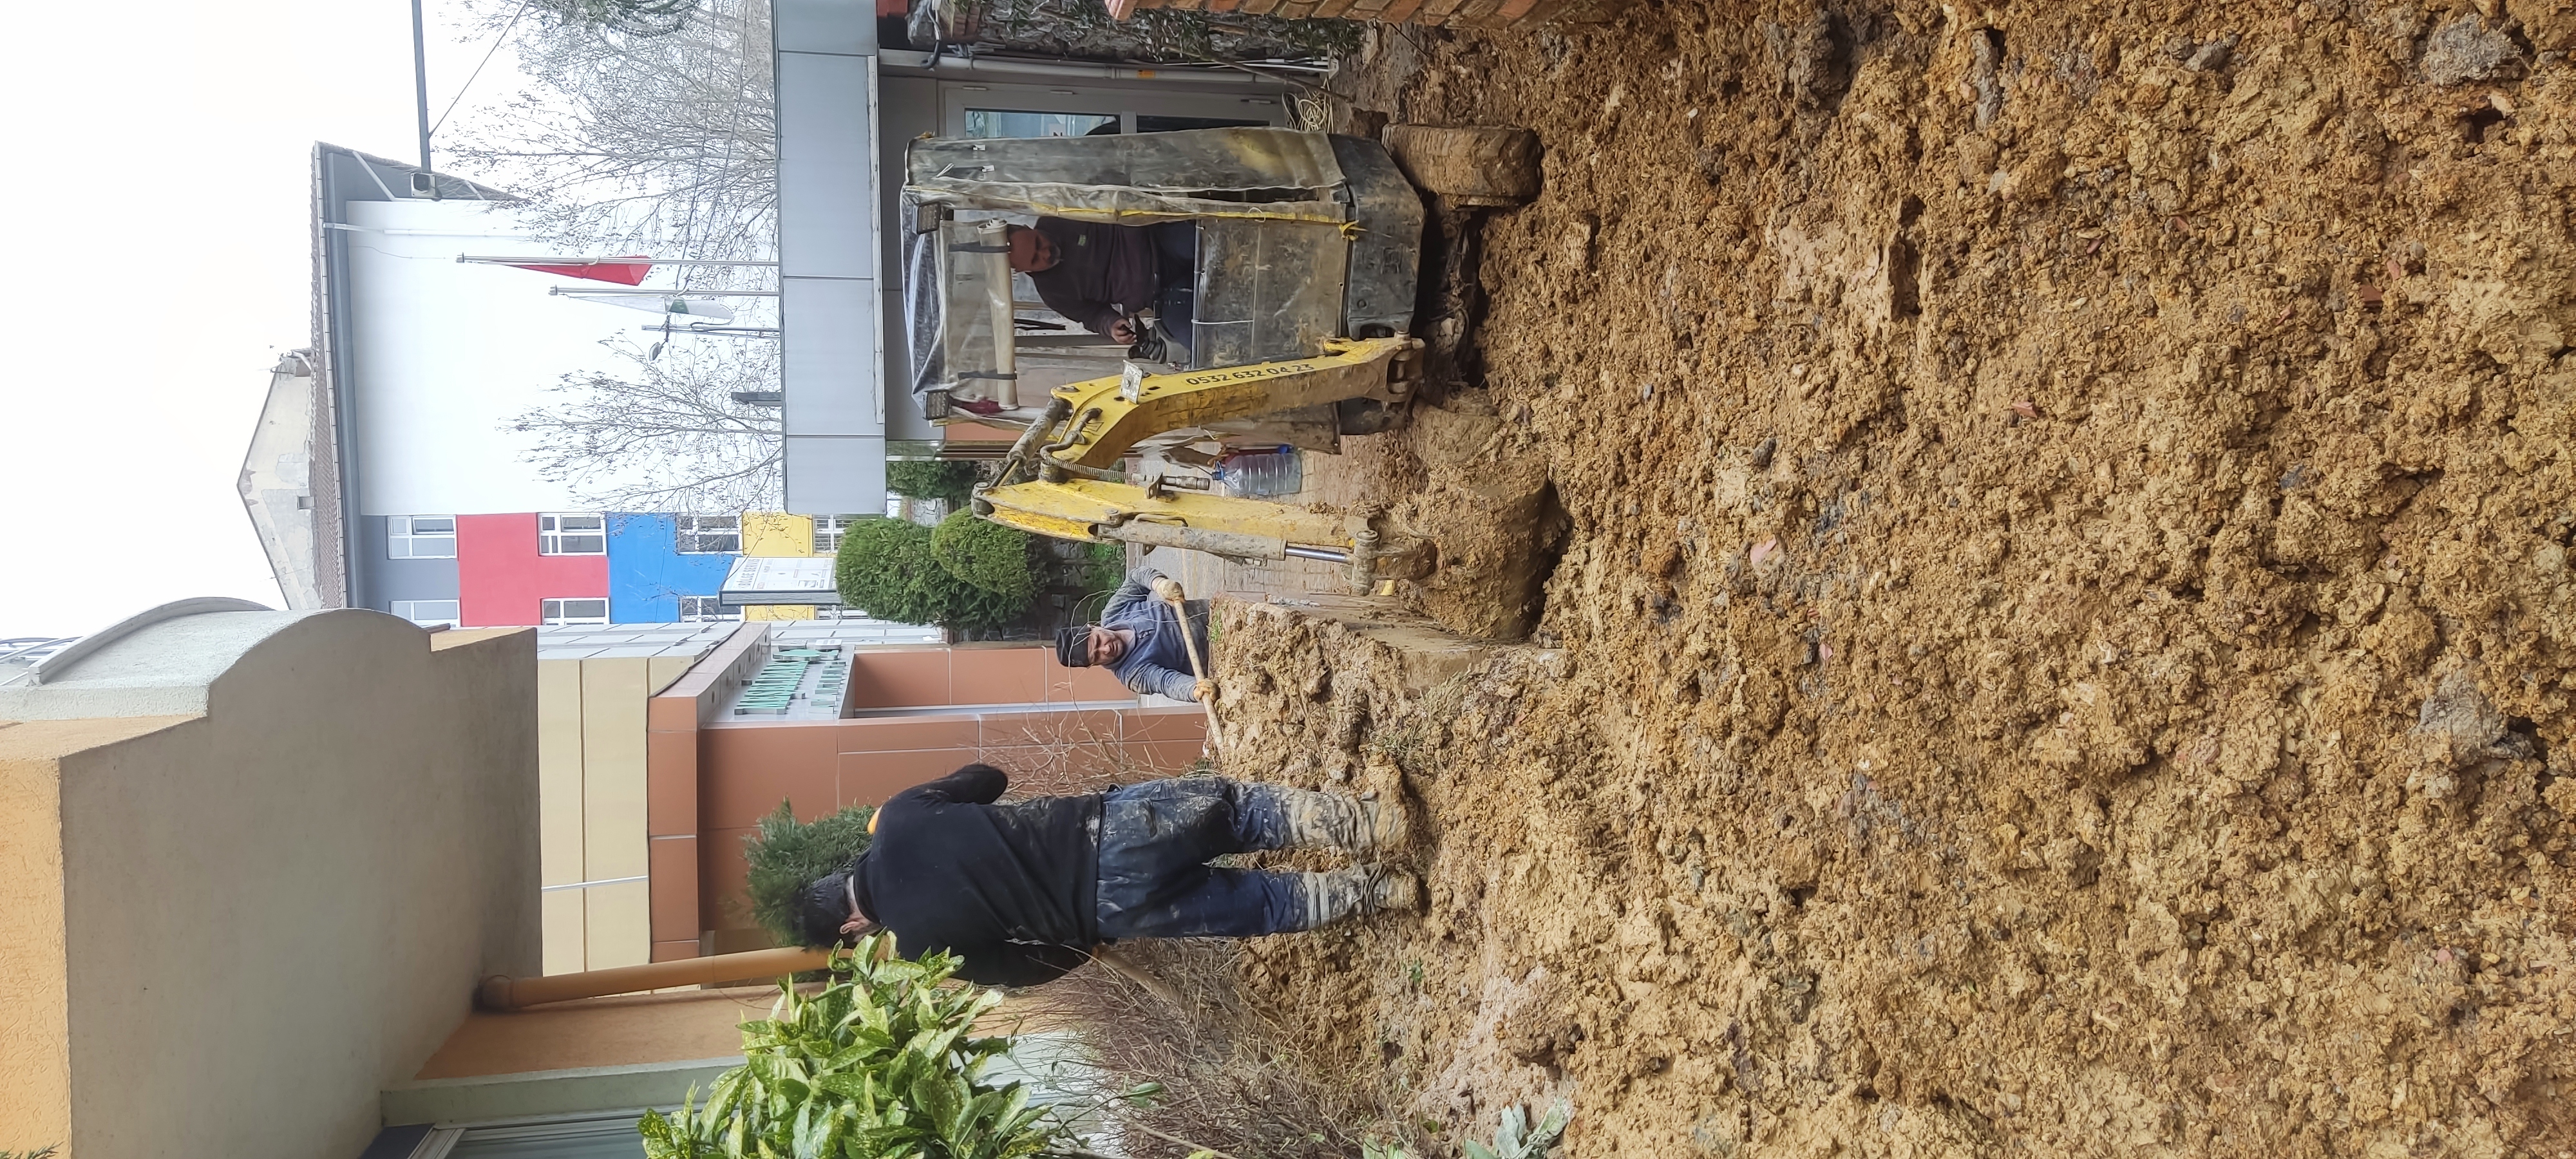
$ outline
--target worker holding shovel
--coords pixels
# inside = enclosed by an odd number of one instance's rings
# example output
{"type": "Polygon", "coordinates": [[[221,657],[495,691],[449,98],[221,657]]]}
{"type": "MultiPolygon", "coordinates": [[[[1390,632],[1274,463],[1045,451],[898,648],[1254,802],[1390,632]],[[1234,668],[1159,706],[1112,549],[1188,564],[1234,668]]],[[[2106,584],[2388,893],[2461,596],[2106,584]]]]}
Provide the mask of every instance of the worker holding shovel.
{"type": "Polygon", "coordinates": [[[1206,600],[1185,600],[1180,585],[1149,566],[1133,568],[1102,610],[1099,624],[1068,627],[1057,633],[1056,657],[1066,667],[1107,666],[1126,687],[1139,693],[1155,693],[1179,700],[1204,702],[1214,693],[1214,683],[1206,679],[1202,663],[1207,654],[1208,605],[1206,600]]]}

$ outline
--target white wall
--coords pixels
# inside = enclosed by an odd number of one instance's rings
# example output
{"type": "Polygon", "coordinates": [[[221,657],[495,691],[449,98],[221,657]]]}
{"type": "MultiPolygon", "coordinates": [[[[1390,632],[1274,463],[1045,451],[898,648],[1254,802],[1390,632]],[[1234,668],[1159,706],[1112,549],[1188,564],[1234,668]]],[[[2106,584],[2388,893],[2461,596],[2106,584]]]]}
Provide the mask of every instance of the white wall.
{"type": "Polygon", "coordinates": [[[84,1159],[222,1156],[348,1159],[378,1130],[380,1090],[412,1075],[467,1013],[474,981],[487,973],[535,973],[538,963],[534,632],[453,634],[440,652],[422,630],[378,612],[334,611],[303,616],[251,648],[211,685],[205,718],[63,761],[62,803],[72,1071],[72,1154],[84,1159]]]}
{"type": "Polygon", "coordinates": [[[606,338],[649,339],[638,327],[658,322],[652,313],[548,294],[549,288],[607,285],[503,266],[459,264],[457,256],[559,253],[528,237],[506,209],[479,202],[408,200],[351,203],[348,237],[351,324],[343,387],[352,391],[360,514],[453,514],[578,509],[568,486],[543,480],[523,456],[535,439],[503,428],[516,415],[547,402],[547,393],[567,371],[623,371],[629,364],[597,345],[606,338]]]}

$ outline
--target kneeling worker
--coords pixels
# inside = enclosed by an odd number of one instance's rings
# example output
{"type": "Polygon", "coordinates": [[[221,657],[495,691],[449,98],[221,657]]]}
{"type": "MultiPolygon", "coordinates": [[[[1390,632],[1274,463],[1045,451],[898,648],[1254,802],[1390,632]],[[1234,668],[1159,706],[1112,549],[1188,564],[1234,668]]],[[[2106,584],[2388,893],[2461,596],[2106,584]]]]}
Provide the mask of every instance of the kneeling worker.
{"type": "Polygon", "coordinates": [[[1151,567],[1139,566],[1131,571],[1103,608],[1099,623],[1060,629],[1056,642],[1056,658],[1067,667],[1106,666],[1131,691],[1163,695],[1177,700],[1200,701],[1213,692],[1213,682],[1193,677],[1189,649],[1194,641],[1199,655],[1212,665],[1207,636],[1208,603],[1204,600],[1186,600],[1188,638],[1183,638],[1184,620],[1171,604],[1182,595],[1178,584],[1151,567]]]}
{"type": "Polygon", "coordinates": [[[1360,856],[1387,850],[1401,838],[1401,813],[1377,802],[1274,785],[1207,778],[1156,780],[1099,793],[995,803],[1009,784],[1006,773],[973,763],[942,779],[905,790],[879,809],[872,845],[845,866],[807,885],[798,904],[799,939],[814,949],[883,929],[895,934],[897,953],[908,958],[943,949],[965,959],[958,975],[981,985],[1030,986],[1053,980],[1089,960],[1093,947],[1124,938],[1241,937],[1306,930],[1382,910],[1415,908],[1420,886],[1411,875],[1368,864],[1314,874],[1213,868],[1205,862],[1225,854],[1274,849],[1332,849],[1360,856]]]}

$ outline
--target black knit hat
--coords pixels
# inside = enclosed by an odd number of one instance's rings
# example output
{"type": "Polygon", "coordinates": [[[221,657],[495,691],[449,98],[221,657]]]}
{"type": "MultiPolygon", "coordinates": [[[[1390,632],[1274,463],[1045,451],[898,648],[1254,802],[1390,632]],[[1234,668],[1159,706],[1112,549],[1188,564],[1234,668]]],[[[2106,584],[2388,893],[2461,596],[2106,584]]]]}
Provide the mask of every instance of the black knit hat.
{"type": "Polygon", "coordinates": [[[1087,625],[1077,625],[1060,629],[1056,638],[1056,657],[1061,664],[1068,667],[1090,667],[1088,642],[1092,628],[1087,625]]]}
{"type": "Polygon", "coordinates": [[[843,940],[839,930],[848,920],[851,911],[852,877],[860,871],[866,855],[862,853],[839,869],[811,883],[800,896],[795,917],[800,942],[808,948],[827,948],[843,940]]]}

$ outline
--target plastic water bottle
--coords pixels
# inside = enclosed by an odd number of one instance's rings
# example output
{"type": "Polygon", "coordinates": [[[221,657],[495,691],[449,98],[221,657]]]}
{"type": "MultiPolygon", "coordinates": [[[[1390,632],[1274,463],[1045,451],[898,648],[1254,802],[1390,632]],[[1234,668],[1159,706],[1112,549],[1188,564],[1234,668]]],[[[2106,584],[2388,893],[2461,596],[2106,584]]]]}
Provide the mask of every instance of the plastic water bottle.
{"type": "Polygon", "coordinates": [[[1291,495],[1302,489],[1302,462],[1298,451],[1293,446],[1281,445],[1269,450],[1235,452],[1224,457],[1214,472],[1229,494],[1238,497],[1273,497],[1291,495]]]}

